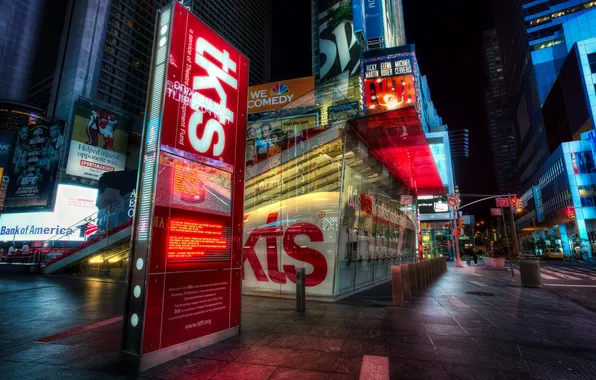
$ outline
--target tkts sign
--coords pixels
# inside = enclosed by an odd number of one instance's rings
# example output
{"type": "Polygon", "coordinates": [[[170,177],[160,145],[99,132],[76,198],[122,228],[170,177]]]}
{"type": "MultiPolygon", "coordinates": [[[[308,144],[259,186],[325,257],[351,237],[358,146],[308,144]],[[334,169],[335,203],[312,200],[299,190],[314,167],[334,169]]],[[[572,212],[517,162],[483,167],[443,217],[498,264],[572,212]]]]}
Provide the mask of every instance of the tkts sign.
{"type": "Polygon", "coordinates": [[[140,372],[184,354],[239,333],[241,287],[243,202],[244,198],[244,157],[247,105],[248,60],[176,1],[158,11],[152,60],[137,196],[133,226],[121,355],[125,368],[140,372]]]}
{"type": "Polygon", "coordinates": [[[172,33],[172,44],[170,50],[162,129],[162,144],[193,155],[197,155],[218,161],[225,170],[231,171],[235,165],[240,171],[244,167],[243,158],[236,154],[236,133],[244,133],[246,124],[246,96],[239,96],[240,90],[246,94],[247,79],[245,75],[248,68],[248,60],[195,17],[188,17],[188,25],[175,24],[172,33]]]}

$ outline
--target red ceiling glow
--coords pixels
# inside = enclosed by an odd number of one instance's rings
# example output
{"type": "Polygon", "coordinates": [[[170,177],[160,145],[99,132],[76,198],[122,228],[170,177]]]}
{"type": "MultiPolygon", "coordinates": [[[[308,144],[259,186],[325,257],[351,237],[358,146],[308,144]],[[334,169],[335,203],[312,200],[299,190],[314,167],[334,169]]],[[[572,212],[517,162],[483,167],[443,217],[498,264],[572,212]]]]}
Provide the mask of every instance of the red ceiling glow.
{"type": "Polygon", "coordinates": [[[429,146],[421,123],[415,107],[411,106],[397,110],[355,119],[349,121],[351,126],[371,147],[369,151],[376,159],[385,165],[389,172],[404,183],[417,195],[440,195],[445,194],[445,190],[429,146]]]}

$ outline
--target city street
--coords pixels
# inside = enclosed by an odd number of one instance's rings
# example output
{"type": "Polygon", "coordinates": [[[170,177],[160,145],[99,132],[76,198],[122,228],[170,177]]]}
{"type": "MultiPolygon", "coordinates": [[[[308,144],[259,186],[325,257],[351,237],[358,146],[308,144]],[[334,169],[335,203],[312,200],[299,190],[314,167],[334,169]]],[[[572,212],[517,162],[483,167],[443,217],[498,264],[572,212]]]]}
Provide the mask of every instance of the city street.
{"type": "Polygon", "coordinates": [[[390,286],[384,284],[337,303],[308,302],[306,313],[294,312],[294,301],[244,296],[241,335],[152,369],[136,377],[119,369],[118,358],[124,284],[45,277],[10,276],[0,282],[0,303],[11,306],[0,311],[0,379],[121,379],[144,378],[167,379],[359,379],[363,360],[378,366],[388,365],[391,378],[434,379],[592,379],[596,370],[596,313],[573,301],[568,295],[589,295],[593,288],[545,287],[541,289],[526,289],[519,286],[519,277],[511,277],[510,272],[489,270],[482,266],[457,269],[451,266],[448,272],[403,308],[390,307],[390,286]],[[376,357],[387,358],[377,363],[376,357]]]}

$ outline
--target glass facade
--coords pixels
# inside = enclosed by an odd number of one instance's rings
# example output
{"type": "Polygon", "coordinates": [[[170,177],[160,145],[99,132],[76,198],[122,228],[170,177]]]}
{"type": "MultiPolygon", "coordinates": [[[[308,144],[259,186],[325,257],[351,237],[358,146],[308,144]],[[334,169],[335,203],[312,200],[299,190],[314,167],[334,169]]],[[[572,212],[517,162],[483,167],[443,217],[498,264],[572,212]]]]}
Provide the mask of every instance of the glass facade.
{"type": "Polygon", "coordinates": [[[245,293],[294,293],[296,268],[306,267],[306,295],[335,297],[389,279],[392,265],[415,260],[417,242],[415,205],[401,205],[401,195],[409,194],[409,190],[395,178],[369,153],[369,146],[349,125],[347,120],[360,115],[360,90],[347,79],[322,86],[285,107],[254,122],[248,128],[245,205],[243,286],[245,293]]]}

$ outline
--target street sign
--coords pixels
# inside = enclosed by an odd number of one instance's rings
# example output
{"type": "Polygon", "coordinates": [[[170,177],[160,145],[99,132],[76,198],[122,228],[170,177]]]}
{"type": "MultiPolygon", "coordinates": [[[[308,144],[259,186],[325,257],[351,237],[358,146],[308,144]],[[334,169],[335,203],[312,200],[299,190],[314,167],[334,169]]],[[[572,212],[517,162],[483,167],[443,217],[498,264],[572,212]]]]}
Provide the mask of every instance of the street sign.
{"type": "Polygon", "coordinates": [[[496,198],[496,206],[499,207],[508,207],[509,205],[509,199],[507,198],[496,198]]]}
{"type": "Polygon", "coordinates": [[[402,195],[400,200],[400,204],[404,206],[405,206],[409,205],[413,203],[413,196],[409,195],[402,195]]]}
{"type": "Polygon", "coordinates": [[[501,213],[501,209],[499,208],[493,208],[489,209],[491,210],[491,216],[499,216],[503,215],[501,213]]]}
{"type": "Polygon", "coordinates": [[[456,207],[459,206],[460,202],[460,198],[456,195],[449,195],[447,201],[448,201],[448,205],[452,207],[456,207]]]}

